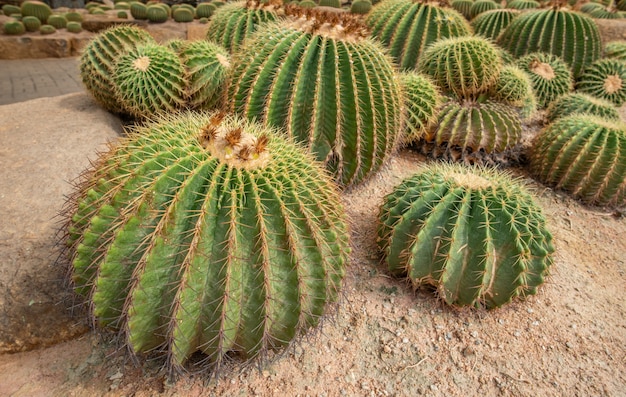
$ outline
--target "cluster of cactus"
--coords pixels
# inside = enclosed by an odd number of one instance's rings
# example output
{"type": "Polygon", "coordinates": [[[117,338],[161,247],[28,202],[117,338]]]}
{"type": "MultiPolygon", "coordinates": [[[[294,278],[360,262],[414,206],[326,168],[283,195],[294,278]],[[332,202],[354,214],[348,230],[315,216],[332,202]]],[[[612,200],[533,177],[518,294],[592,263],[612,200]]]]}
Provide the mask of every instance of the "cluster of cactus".
{"type": "Polygon", "coordinates": [[[626,102],[626,63],[617,59],[612,59],[601,59],[596,61],[587,67],[579,78],[576,84],[576,90],[585,93],[607,100],[619,107],[626,102]]]}
{"type": "Polygon", "coordinates": [[[482,13],[472,20],[471,24],[474,30],[475,34],[491,39],[495,41],[503,31],[505,29],[509,26],[513,19],[519,15],[518,11],[507,9],[496,9],[482,13]]]}
{"type": "Polygon", "coordinates": [[[586,203],[619,207],[626,205],[626,126],[624,122],[586,114],[575,114],[558,119],[549,125],[537,136],[533,146],[530,168],[532,173],[542,182],[564,190],[586,203]]]}
{"type": "Polygon", "coordinates": [[[90,299],[89,305],[95,324],[105,329],[118,330],[133,352],[142,353],[156,350],[165,353],[173,369],[181,369],[195,352],[204,352],[207,364],[218,366],[233,353],[250,360],[269,350],[281,348],[317,324],[337,300],[350,250],[344,213],[336,189],[324,172],[302,149],[282,138],[274,131],[229,115],[186,112],[160,118],[134,130],[133,134],[99,159],[95,168],[83,180],[68,206],[68,246],[75,292],[90,299]]]}
{"type": "Polygon", "coordinates": [[[447,164],[430,166],[402,182],[385,200],[379,214],[378,243],[389,271],[394,275],[408,278],[415,287],[425,285],[435,287],[440,298],[449,304],[463,306],[482,306],[492,309],[509,302],[514,298],[535,294],[538,286],[542,284],[552,263],[552,238],[540,209],[521,182],[500,170],[447,164]]]}
{"type": "Polygon", "coordinates": [[[616,120],[620,117],[616,107],[609,101],[586,94],[577,92],[561,95],[551,103],[546,112],[546,119],[550,122],[556,121],[556,119],[579,113],[584,113],[594,115],[603,118],[616,120]]]}
{"type": "Polygon", "coordinates": [[[21,14],[24,16],[35,16],[40,20],[42,24],[46,23],[48,18],[52,13],[51,8],[45,3],[38,1],[33,0],[29,0],[21,3],[21,14]]]}
{"type": "Polygon", "coordinates": [[[572,72],[565,62],[558,57],[554,55],[538,52],[529,54],[518,59],[516,65],[529,75],[532,83],[533,90],[535,94],[540,108],[545,108],[558,97],[573,90],[573,81],[572,72]]]}
{"type": "Polygon", "coordinates": [[[395,148],[401,128],[401,103],[400,90],[392,61],[378,43],[367,37],[366,30],[357,17],[347,13],[341,14],[314,9],[304,9],[287,5],[286,10],[292,18],[282,23],[267,23],[248,39],[233,60],[234,67],[228,93],[231,110],[244,116],[282,129],[291,137],[308,148],[318,160],[324,163],[340,185],[346,186],[358,183],[378,169],[395,148]]]}
{"type": "Polygon", "coordinates": [[[389,50],[391,55],[402,69],[415,69],[424,50],[431,44],[441,39],[469,35],[472,30],[466,19],[456,11],[450,8],[441,7],[433,3],[414,2],[410,0],[388,0],[381,3],[370,12],[366,19],[366,24],[370,27],[372,36],[381,41],[389,50]]]}

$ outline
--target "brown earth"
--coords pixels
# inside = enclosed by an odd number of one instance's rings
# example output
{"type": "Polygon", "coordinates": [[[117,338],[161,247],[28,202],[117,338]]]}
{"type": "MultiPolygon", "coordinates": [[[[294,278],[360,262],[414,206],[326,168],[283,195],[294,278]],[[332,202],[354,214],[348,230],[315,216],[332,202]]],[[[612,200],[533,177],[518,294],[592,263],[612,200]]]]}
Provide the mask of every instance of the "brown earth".
{"type": "MultiPolygon", "coordinates": [[[[407,150],[400,151],[373,179],[343,195],[351,226],[353,252],[344,287],[344,297],[336,314],[318,331],[260,369],[233,364],[217,381],[204,375],[186,375],[170,381],[156,360],[137,365],[120,350],[92,333],[69,332],[73,329],[84,330],[84,319],[69,316],[65,310],[67,291],[61,282],[65,267],[54,262],[54,219],[71,187],[66,181],[73,179],[108,139],[119,137],[121,122],[97,108],[85,94],[73,94],[0,107],[0,165],[4,169],[0,181],[0,313],[0,347],[16,350],[43,342],[59,344],[26,352],[0,355],[0,396],[253,396],[410,396],[414,395],[451,396],[626,396],[626,220],[617,211],[585,206],[563,194],[534,182],[523,168],[511,169],[533,188],[554,237],[556,251],[551,275],[536,295],[492,311],[449,308],[425,290],[413,291],[404,281],[390,278],[381,264],[374,239],[377,211],[385,195],[428,160],[407,150]]],[[[620,109],[626,121],[626,107],[620,109]]]]}

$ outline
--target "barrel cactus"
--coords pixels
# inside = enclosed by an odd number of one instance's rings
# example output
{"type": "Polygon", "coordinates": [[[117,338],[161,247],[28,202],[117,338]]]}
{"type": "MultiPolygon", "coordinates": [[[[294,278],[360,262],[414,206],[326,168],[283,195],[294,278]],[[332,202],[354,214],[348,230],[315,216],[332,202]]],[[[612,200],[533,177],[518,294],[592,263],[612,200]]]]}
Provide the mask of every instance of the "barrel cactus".
{"type": "Polygon", "coordinates": [[[573,92],[559,97],[547,108],[546,115],[546,119],[550,122],[556,121],[556,119],[579,113],[584,113],[598,116],[604,118],[618,120],[620,117],[617,108],[609,101],[586,94],[578,92],[573,92]]]}
{"type": "Polygon", "coordinates": [[[53,14],[49,16],[47,20],[47,24],[54,26],[57,29],[62,29],[66,28],[67,23],[67,19],[62,15],[57,14],[53,14]]]}
{"type": "Polygon", "coordinates": [[[20,21],[9,21],[4,23],[3,28],[4,33],[8,35],[20,35],[24,33],[25,33],[26,29],[24,24],[20,21]]]}
{"type": "Polygon", "coordinates": [[[510,9],[521,10],[526,10],[540,8],[540,4],[538,1],[532,0],[513,0],[509,2],[508,1],[506,7],[510,9]]]}
{"type": "Polygon", "coordinates": [[[507,9],[496,9],[482,13],[472,20],[471,24],[474,30],[475,34],[480,35],[489,39],[496,40],[502,32],[503,30],[507,28],[515,17],[519,15],[518,11],[507,9]]]}
{"type": "Polygon", "coordinates": [[[501,70],[499,77],[496,83],[493,87],[492,97],[498,101],[517,107],[523,107],[527,105],[529,101],[535,101],[532,83],[529,75],[517,66],[513,65],[505,65],[501,70]]]}
{"type": "Polygon", "coordinates": [[[578,77],[584,68],[599,58],[601,54],[602,44],[598,27],[592,19],[582,14],[564,9],[547,9],[543,10],[532,10],[524,13],[517,17],[498,39],[498,43],[518,58],[531,53],[543,52],[555,55],[564,60],[572,70],[574,77],[578,77]]]}
{"type": "Polygon", "coordinates": [[[134,2],[130,4],[130,12],[134,19],[141,20],[147,20],[148,16],[147,15],[147,7],[145,4],[138,2],[134,2]]]}
{"type": "Polygon", "coordinates": [[[379,214],[378,243],[389,271],[396,276],[408,278],[415,287],[432,286],[436,288],[439,297],[451,305],[485,307],[490,309],[502,306],[515,298],[535,294],[547,275],[552,262],[552,238],[541,210],[521,181],[502,171],[479,167],[466,167],[456,164],[430,166],[404,181],[386,197],[379,214]]]}
{"type": "Polygon", "coordinates": [[[78,22],[82,23],[83,21],[83,17],[81,13],[72,11],[73,12],[69,12],[64,15],[67,21],[70,22],[78,22]]]}
{"type": "Polygon", "coordinates": [[[190,356],[196,352],[205,354],[204,363],[217,367],[233,354],[251,360],[269,350],[283,347],[318,323],[336,301],[342,283],[349,252],[347,229],[341,203],[332,182],[307,154],[272,131],[228,115],[185,112],[160,118],[135,129],[134,133],[98,160],[97,167],[85,176],[68,207],[69,212],[67,244],[75,292],[89,299],[88,306],[98,327],[116,331],[134,354],[156,351],[164,353],[173,369],[183,369],[190,356]]]}
{"type": "Polygon", "coordinates": [[[379,40],[389,49],[391,54],[402,69],[416,69],[421,55],[429,45],[441,39],[469,35],[473,31],[466,19],[455,10],[441,7],[431,3],[414,2],[410,0],[387,0],[374,7],[366,19],[366,24],[370,27],[372,36],[379,40]]]}
{"type": "Polygon", "coordinates": [[[163,23],[167,21],[169,17],[168,10],[159,4],[153,4],[147,6],[147,20],[153,23],[163,23]]]}
{"type": "Polygon", "coordinates": [[[559,96],[572,91],[573,87],[573,78],[570,70],[566,63],[557,56],[545,53],[532,53],[521,58],[517,61],[516,65],[526,72],[530,77],[537,100],[539,108],[545,108],[554,100],[559,96]]]}
{"type": "Polygon", "coordinates": [[[32,0],[28,0],[21,4],[21,14],[24,16],[34,16],[38,18],[44,25],[48,18],[52,13],[50,6],[43,2],[39,1],[32,0]]]}
{"type": "Polygon", "coordinates": [[[23,17],[22,22],[27,32],[34,32],[39,31],[40,25],[41,27],[41,22],[37,17],[31,16],[30,16],[23,17]]]}
{"type": "Polygon", "coordinates": [[[217,9],[214,15],[209,22],[206,37],[207,40],[212,41],[227,49],[231,53],[236,51],[245,39],[255,32],[258,26],[263,23],[278,20],[284,12],[281,7],[273,2],[265,4],[250,0],[245,2],[241,1],[227,4],[217,9]]]}
{"type": "Polygon", "coordinates": [[[9,4],[4,4],[2,7],[3,14],[6,16],[9,16],[13,14],[21,14],[21,8],[15,5],[9,4]]]}
{"type": "Polygon", "coordinates": [[[311,0],[302,0],[298,5],[299,7],[304,8],[314,8],[318,5],[317,4],[315,1],[311,0]]]}
{"type": "Polygon", "coordinates": [[[450,2],[450,6],[464,16],[467,20],[471,20],[471,11],[470,13],[471,8],[475,1],[471,0],[453,0],[450,2]]]}
{"type": "Polygon", "coordinates": [[[214,4],[210,3],[201,3],[197,5],[196,10],[196,15],[199,19],[202,18],[210,18],[216,10],[217,8],[214,4]]]}
{"type": "Polygon", "coordinates": [[[604,57],[609,58],[617,59],[623,62],[626,62],[626,40],[618,40],[612,41],[607,43],[604,48],[604,57]]]}
{"type": "Polygon", "coordinates": [[[79,22],[70,21],[69,23],[68,21],[66,28],[68,32],[73,33],[80,33],[82,30],[82,24],[79,22]]]}
{"type": "Polygon", "coordinates": [[[41,25],[39,31],[41,35],[48,35],[56,33],[56,29],[54,26],[46,24],[42,24],[44,25],[41,25]]]}
{"type": "Polygon", "coordinates": [[[173,11],[172,15],[175,22],[183,23],[184,22],[192,22],[194,19],[194,12],[190,11],[187,7],[181,7],[173,11]]]}
{"type": "Polygon", "coordinates": [[[370,0],[356,0],[354,1],[353,1],[350,8],[350,12],[354,14],[359,14],[364,15],[370,12],[372,8],[372,4],[370,0]]]}
{"type": "Polygon", "coordinates": [[[479,15],[485,12],[502,8],[499,4],[492,0],[475,0],[473,4],[470,9],[470,19],[474,19],[479,15]]]}
{"type": "Polygon", "coordinates": [[[341,8],[341,0],[319,0],[319,6],[324,6],[334,8],[341,8]]]}
{"type": "Polygon", "coordinates": [[[233,59],[233,72],[228,94],[232,111],[283,129],[288,135],[309,148],[318,160],[324,162],[339,184],[346,186],[358,183],[378,169],[395,148],[401,126],[400,90],[391,60],[377,43],[367,37],[363,27],[355,16],[315,10],[293,8],[293,19],[282,24],[267,24],[249,39],[233,59]]]}
{"type": "Polygon", "coordinates": [[[180,52],[180,56],[187,71],[188,78],[187,95],[187,103],[189,107],[208,109],[217,107],[222,104],[223,94],[226,84],[227,76],[231,69],[230,56],[225,49],[214,43],[203,40],[190,42],[183,46],[180,52]]]}
{"type": "Polygon", "coordinates": [[[400,82],[404,95],[405,119],[406,131],[403,137],[403,143],[408,144],[421,140],[431,123],[436,120],[438,108],[442,101],[441,95],[438,89],[428,77],[414,72],[406,72],[400,74],[400,82]]]}
{"type": "Polygon", "coordinates": [[[607,206],[624,206],[626,202],[626,124],[618,120],[612,120],[584,114],[574,114],[557,120],[549,125],[535,138],[531,158],[531,171],[541,182],[566,191],[586,203],[607,206]]]}
{"type": "Polygon", "coordinates": [[[616,59],[600,59],[587,67],[576,83],[576,90],[585,93],[610,101],[618,107],[626,102],[626,63],[616,59]]]}
{"type": "Polygon", "coordinates": [[[126,110],[119,103],[115,89],[115,85],[112,78],[115,63],[120,56],[134,49],[138,46],[149,43],[154,43],[154,40],[147,31],[136,27],[128,26],[117,26],[106,30],[100,33],[86,45],[80,59],[80,73],[82,81],[89,93],[103,106],[112,112],[121,113],[126,110]]]}

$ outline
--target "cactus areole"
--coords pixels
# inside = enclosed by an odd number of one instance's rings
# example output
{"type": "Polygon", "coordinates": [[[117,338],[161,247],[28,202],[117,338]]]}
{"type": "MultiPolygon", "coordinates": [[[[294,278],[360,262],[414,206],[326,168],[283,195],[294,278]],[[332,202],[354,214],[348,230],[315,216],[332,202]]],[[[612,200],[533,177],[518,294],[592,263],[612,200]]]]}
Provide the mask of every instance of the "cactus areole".
{"type": "Polygon", "coordinates": [[[246,359],[257,357],[265,351],[286,345],[318,322],[337,298],[349,252],[347,229],[338,195],[332,181],[306,153],[271,130],[236,117],[217,113],[187,113],[164,115],[136,129],[132,136],[101,157],[93,170],[87,174],[70,202],[67,244],[72,266],[72,278],[76,292],[88,299],[95,325],[118,332],[134,353],[152,352],[165,353],[173,369],[184,369],[191,354],[199,352],[206,354],[203,363],[216,367],[228,356],[238,355],[246,359]]]}

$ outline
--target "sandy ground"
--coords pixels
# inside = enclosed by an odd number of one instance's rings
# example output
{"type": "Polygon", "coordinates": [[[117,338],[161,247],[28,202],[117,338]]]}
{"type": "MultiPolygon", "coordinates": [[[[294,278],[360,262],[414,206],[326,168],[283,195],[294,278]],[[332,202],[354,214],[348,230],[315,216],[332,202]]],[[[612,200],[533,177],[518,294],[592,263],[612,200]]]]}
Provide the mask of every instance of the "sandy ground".
{"type": "Polygon", "coordinates": [[[427,160],[411,151],[401,151],[373,179],[343,195],[351,226],[353,252],[344,287],[344,297],[336,314],[320,329],[259,369],[236,364],[224,370],[218,380],[202,375],[189,375],[170,380],[158,361],[134,362],[121,350],[85,329],[84,319],[71,317],[62,303],[67,291],[62,285],[63,267],[53,261],[54,218],[71,186],[67,183],[87,165],[87,158],[120,133],[120,122],[96,108],[85,94],[75,94],[0,107],[0,165],[4,170],[0,180],[0,216],[4,219],[0,231],[0,314],[0,353],[50,345],[33,350],[0,355],[0,396],[386,396],[500,396],[626,396],[626,220],[613,210],[584,206],[563,194],[534,182],[522,167],[511,170],[526,179],[544,210],[556,249],[552,273],[537,295],[493,311],[447,308],[427,290],[414,291],[403,281],[390,278],[381,264],[375,241],[376,216],[382,200],[401,180],[415,172],[427,160]]]}

